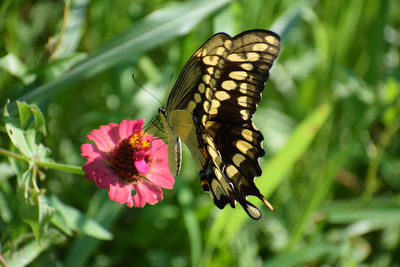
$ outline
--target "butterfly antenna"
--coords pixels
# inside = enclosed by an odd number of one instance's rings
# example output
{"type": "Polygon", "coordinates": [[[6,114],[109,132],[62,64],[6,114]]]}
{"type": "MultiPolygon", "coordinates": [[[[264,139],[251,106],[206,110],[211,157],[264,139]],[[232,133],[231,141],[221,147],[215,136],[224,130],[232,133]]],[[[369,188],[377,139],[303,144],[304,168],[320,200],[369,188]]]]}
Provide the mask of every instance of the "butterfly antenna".
{"type": "Polygon", "coordinates": [[[162,101],[152,93],[148,90],[143,87],[136,79],[134,75],[134,72],[132,75],[132,78],[139,87],[148,93],[152,96],[162,105],[163,105],[162,101]]]}

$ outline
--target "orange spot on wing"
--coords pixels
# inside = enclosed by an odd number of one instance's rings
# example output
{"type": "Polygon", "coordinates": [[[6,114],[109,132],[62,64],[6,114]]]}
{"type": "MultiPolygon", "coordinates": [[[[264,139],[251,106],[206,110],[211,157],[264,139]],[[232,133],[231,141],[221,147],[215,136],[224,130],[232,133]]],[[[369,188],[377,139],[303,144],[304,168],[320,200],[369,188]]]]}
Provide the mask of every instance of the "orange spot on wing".
{"type": "Polygon", "coordinates": [[[203,147],[202,150],[201,149],[203,155],[206,160],[208,159],[208,154],[206,148],[203,147]]]}

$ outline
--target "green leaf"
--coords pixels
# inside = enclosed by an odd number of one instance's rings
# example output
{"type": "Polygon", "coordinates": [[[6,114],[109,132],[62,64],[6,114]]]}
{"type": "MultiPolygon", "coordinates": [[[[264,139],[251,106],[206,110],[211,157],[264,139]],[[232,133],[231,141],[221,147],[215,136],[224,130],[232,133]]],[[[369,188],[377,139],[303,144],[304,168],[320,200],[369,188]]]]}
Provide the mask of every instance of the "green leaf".
{"type": "Polygon", "coordinates": [[[54,59],[50,61],[45,64],[37,66],[40,79],[45,81],[53,79],[61,75],[67,71],[75,65],[78,64],[87,58],[87,55],[84,53],[77,53],[72,55],[54,59]]]}
{"type": "Polygon", "coordinates": [[[19,121],[14,118],[8,117],[4,117],[5,123],[5,127],[8,135],[12,142],[15,146],[20,152],[22,154],[26,157],[28,158],[32,158],[33,156],[33,152],[30,146],[29,146],[25,136],[25,132],[19,127],[19,121]]]}
{"type": "Polygon", "coordinates": [[[44,117],[39,108],[35,105],[29,105],[24,102],[17,102],[19,113],[19,120],[15,118],[10,116],[7,110],[7,105],[5,105],[3,113],[4,117],[6,131],[10,138],[12,142],[22,154],[31,159],[35,156],[35,159],[43,159],[47,155],[48,151],[45,147],[37,144],[37,136],[36,132],[39,131],[43,134],[46,135],[45,122],[44,117]],[[33,116],[33,125],[27,125],[28,121],[31,116],[33,116]],[[29,127],[26,129],[24,128],[29,127]]]}
{"type": "Polygon", "coordinates": [[[42,234],[47,225],[51,218],[54,209],[48,205],[46,200],[43,194],[37,192],[32,190],[28,191],[24,185],[23,187],[18,190],[18,197],[19,203],[18,207],[20,216],[25,223],[29,224],[38,242],[39,242],[42,234]]]}
{"type": "Polygon", "coordinates": [[[72,230],[68,225],[66,221],[62,215],[61,214],[61,213],[56,210],[56,211],[53,216],[51,222],[58,228],[62,231],[69,236],[73,236],[73,234],[72,230]]]}
{"type": "Polygon", "coordinates": [[[12,206],[13,208],[13,200],[15,195],[14,191],[12,187],[8,181],[8,177],[9,178],[15,175],[10,165],[6,163],[2,162],[4,163],[0,163],[0,174],[1,172],[0,181],[0,221],[1,221],[6,224],[10,223],[12,218],[13,211],[12,206]]]}
{"type": "Polygon", "coordinates": [[[343,208],[325,209],[325,214],[328,221],[335,224],[340,223],[350,223],[361,220],[365,220],[382,223],[391,224],[393,223],[400,224],[400,208],[363,208],[345,207],[341,207],[343,208]]]}
{"type": "Polygon", "coordinates": [[[45,119],[40,109],[35,105],[30,105],[25,102],[21,102],[17,101],[17,105],[18,107],[21,125],[22,128],[25,128],[30,115],[33,115],[34,119],[34,129],[38,130],[44,134],[45,136],[46,134],[45,119]]]}
{"type": "MultiPolygon", "coordinates": [[[[122,214],[125,208],[124,206],[112,201],[109,201],[109,197],[105,190],[98,190],[91,199],[89,205],[88,215],[94,218],[99,222],[106,227],[111,227],[115,222],[122,214]]],[[[65,262],[65,267],[76,267],[87,266],[89,258],[96,254],[96,248],[100,245],[101,241],[88,236],[80,236],[76,238],[73,244],[68,250],[68,256],[65,262]]]]}
{"type": "Polygon", "coordinates": [[[180,180],[176,180],[175,188],[176,187],[178,201],[181,206],[184,222],[188,233],[188,237],[190,242],[190,251],[192,266],[199,266],[202,252],[201,228],[192,207],[193,203],[193,194],[185,184],[180,180]]]}
{"type": "MultiPolygon", "coordinates": [[[[57,213],[62,216],[63,220],[63,227],[67,226],[70,229],[86,235],[91,236],[98,239],[105,240],[111,240],[113,237],[112,233],[99,224],[95,221],[83,215],[80,211],[73,207],[67,205],[63,203],[54,195],[52,195],[49,201],[56,210],[57,213]]],[[[56,220],[55,223],[56,225],[60,224],[61,220],[56,220]]],[[[66,232],[70,232],[67,229],[66,232]]]]}
{"type": "Polygon", "coordinates": [[[40,243],[35,240],[29,242],[16,250],[7,251],[3,254],[8,267],[20,267],[27,266],[43,252],[53,245],[62,243],[66,241],[65,236],[56,229],[49,229],[42,237],[40,243]]]}
{"type": "Polygon", "coordinates": [[[86,30],[85,23],[87,19],[87,10],[91,5],[91,0],[72,0],[65,3],[65,8],[68,12],[65,13],[63,19],[63,23],[65,23],[65,28],[70,30],[60,32],[60,42],[57,47],[57,50],[52,54],[57,57],[62,56],[60,57],[68,56],[75,52],[82,38],[83,32],[84,34],[86,30]]]}
{"type": "Polygon", "coordinates": [[[301,215],[297,219],[296,223],[293,228],[290,234],[290,240],[287,246],[288,250],[293,249],[300,241],[306,231],[306,229],[312,219],[315,212],[322,204],[326,200],[329,195],[336,176],[340,168],[348,158],[350,148],[347,148],[335,153],[327,159],[328,163],[320,169],[315,167],[314,175],[318,177],[324,177],[324,179],[315,179],[317,182],[309,187],[310,192],[315,192],[309,195],[308,201],[306,201],[304,207],[301,207],[301,215]]]}
{"type": "Polygon", "coordinates": [[[333,244],[327,243],[321,243],[309,245],[297,251],[283,253],[265,262],[264,267],[271,267],[280,266],[284,267],[295,266],[306,266],[308,262],[317,261],[321,259],[321,257],[331,255],[337,255],[339,252],[339,248],[333,244]]]}
{"type": "Polygon", "coordinates": [[[26,128],[28,120],[31,114],[30,109],[28,104],[24,102],[17,102],[18,110],[19,112],[20,124],[22,128],[26,128]]]}
{"type": "Polygon", "coordinates": [[[25,131],[26,142],[27,141],[29,147],[30,147],[32,152],[34,156],[33,160],[36,161],[42,161],[42,162],[46,161],[50,161],[51,160],[46,157],[50,154],[50,149],[46,147],[42,144],[40,143],[36,143],[38,142],[37,137],[37,130],[30,128],[25,131]]]}
{"type": "Polygon", "coordinates": [[[282,150],[280,151],[269,160],[263,170],[263,175],[256,180],[261,192],[265,195],[270,195],[278,186],[282,181],[285,176],[292,168],[294,164],[304,153],[308,148],[318,132],[329,116],[332,109],[332,104],[325,103],[315,109],[315,111],[302,121],[297,127],[282,150]]]}
{"type": "Polygon", "coordinates": [[[27,73],[27,68],[21,60],[15,55],[11,53],[10,53],[5,56],[1,58],[0,59],[0,69],[2,69],[10,73],[16,77],[22,80],[24,84],[28,84],[32,82],[35,78],[35,76],[27,73]]]}

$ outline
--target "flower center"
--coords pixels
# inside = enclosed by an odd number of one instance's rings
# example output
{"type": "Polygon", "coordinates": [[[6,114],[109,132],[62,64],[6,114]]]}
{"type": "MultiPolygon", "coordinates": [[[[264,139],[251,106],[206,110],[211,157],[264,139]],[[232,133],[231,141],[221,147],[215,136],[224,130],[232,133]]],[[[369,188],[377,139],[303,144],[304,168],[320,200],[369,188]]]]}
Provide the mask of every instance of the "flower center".
{"type": "Polygon", "coordinates": [[[150,146],[150,144],[148,140],[144,140],[143,137],[147,136],[147,133],[144,133],[143,129],[140,133],[134,133],[129,140],[129,142],[132,146],[138,150],[142,149],[147,150],[150,146]]]}
{"type": "Polygon", "coordinates": [[[129,138],[122,140],[114,149],[111,154],[110,161],[112,169],[114,170],[119,178],[127,182],[133,182],[139,179],[143,174],[138,171],[135,165],[135,161],[140,160],[144,160],[147,164],[148,158],[145,153],[150,147],[150,143],[148,140],[144,140],[144,138],[147,134],[142,131],[139,133],[135,133],[129,138]]]}

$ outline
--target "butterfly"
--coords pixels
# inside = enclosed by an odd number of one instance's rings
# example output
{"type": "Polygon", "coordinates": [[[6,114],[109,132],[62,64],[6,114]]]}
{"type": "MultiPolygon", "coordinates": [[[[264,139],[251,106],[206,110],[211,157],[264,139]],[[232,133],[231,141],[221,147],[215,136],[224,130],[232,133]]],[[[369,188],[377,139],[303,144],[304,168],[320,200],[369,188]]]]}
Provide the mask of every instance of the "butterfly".
{"type": "Polygon", "coordinates": [[[280,38],[278,34],[267,30],[256,29],[243,32],[233,37],[225,33],[217,33],[207,40],[192,56],[187,62],[170,93],[165,107],[159,109],[159,114],[164,131],[168,139],[169,169],[174,176],[178,175],[181,165],[181,140],[185,143],[191,153],[199,172],[201,183],[204,191],[208,191],[216,206],[221,209],[228,204],[234,208],[237,201],[252,219],[260,219],[261,213],[256,206],[247,201],[247,196],[252,195],[257,197],[273,210],[272,206],[264,197],[256,186],[254,179],[262,173],[258,160],[265,152],[262,147],[263,136],[251,120],[261,98],[261,94],[269,75],[269,71],[280,50],[280,38]]]}

